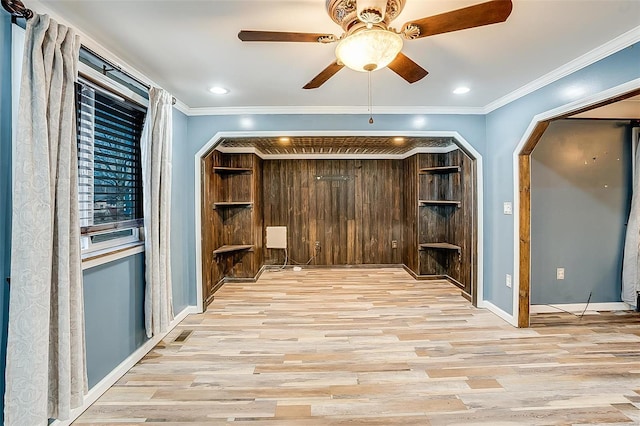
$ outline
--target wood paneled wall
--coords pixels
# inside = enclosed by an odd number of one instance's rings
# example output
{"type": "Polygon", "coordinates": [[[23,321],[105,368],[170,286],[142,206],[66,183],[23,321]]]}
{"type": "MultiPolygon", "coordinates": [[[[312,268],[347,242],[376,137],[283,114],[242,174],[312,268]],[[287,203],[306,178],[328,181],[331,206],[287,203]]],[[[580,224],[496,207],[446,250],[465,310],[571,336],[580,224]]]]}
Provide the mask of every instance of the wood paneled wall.
{"type": "Polygon", "coordinates": [[[202,266],[202,279],[203,295],[205,306],[210,302],[216,285],[223,278],[217,266],[212,253],[216,248],[217,241],[214,235],[214,215],[213,204],[215,200],[213,167],[216,160],[215,157],[220,153],[214,152],[201,159],[202,180],[201,189],[201,232],[202,266]]]}
{"type": "MultiPolygon", "coordinates": [[[[445,154],[417,154],[415,160],[407,159],[406,161],[417,161],[417,169],[455,165],[460,166],[460,173],[434,174],[419,174],[417,180],[417,193],[420,200],[457,200],[461,202],[460,207],[444,206],[424,206],[418,208],[418,244],[428,242],[447,242],[461,247],[460,256],[453,250],[419,250],[417,263],[410,258],[416,256],[410,254],[407,265],[419,275],[446,275],[458,282],[471,295],[475,279],[473,271],[476,266],[475,243],[476,239],[475,220],[476,214],[475,181],[475,166],[473,161],[459,149],[445,154]],[[419,264],[417,270],[412,267],[415,263],[419,264]]],[[[407,176],[412,173],[410,165],[407,169],[407,176]]]]}
{"type": "Polygon", "coordinates": [[[206,305],[209,301],[224,277],[245,278],[254,278],[263,264],[262,181],[262,160],[254,154],[241,154],[227,155],[214,151],[202,160],[203,173],[202,198],[202,242],[203,292],[206,305]],[[214,256],[213,251],[223,245],[254,245],[253,249],[244,251],[232,252],[214,256]],[[251,169],[245,173],[214,173],[214,166],[245,168],[251,169]],[[234,202],[232,201],[249,202],[248,206],[214,208],[214,202],[234,202]]]}
{"type": "Polygon", "coordinates": [[[419,243],[418,238],[418,215],[419,211],[418,202],[418,155],[414,155],[404,160],[404,172],[403,193],[404,213],[405,217],[404,222],[404,240],[403,261],[406,266],[417,275],[419,269],[417,248],[419,243]]]}
{"type": "MultiPolygon", "coordinates": [[[[403,229],[404,216],[403,193],[404,174],[402,160],[268,160],[263,162],[264,226],[288,226],[288,251],[291,258],[300,263],[307,262],[315,253],[314,243],[319,240],[321,249],[310,264],[317,265],[383,264],[401,264],[404,244],[403,229]],[[393,240],[397,241],[397,248],[392,248],[393,240]]],[[[284,260],[284,250],[265,249],[265,264],[281,264],[284,260]]]]}
{"type": "Polygon", "coordinates": [[[202,238],[204,294],[207,303],[224,278],[253,279],[263,265],[278,265],[284,262],[284,249],[266,249],[265,230],[266,226],[287,226],[289,264],[306,263],[317,265],[404,264],[418,276],[449,276],[471,295],[475,289],[476,253],[476,228],[475,162],[459,149],[448,153],[418,154],[402,160],[262,160],[253,154],[225,154],[215,151],[202,160],[203,168],[202,206],[203,230],[202,238]],[[224,244],[255,246],[251,251],[242,251],[215,257],[210,254],[224,244]],[[420,168],[459,165],[460,172],[436,174],[420,174],[420,168]],[[421,243],[449,243],[460,247],[460,257],[456,250],[436,249],[418,250],[421,243]],[[214,166],[250,168],[252,173],[230,174],[212,171],[214,166]],[[417,205],[420,200],[459,200],[461,206],[417,205]],[[252,206],[212,208],[215,201],[250,201],[252,206]],[[315,242],[320,243],[320,250],[316,250],[315,242]]]}

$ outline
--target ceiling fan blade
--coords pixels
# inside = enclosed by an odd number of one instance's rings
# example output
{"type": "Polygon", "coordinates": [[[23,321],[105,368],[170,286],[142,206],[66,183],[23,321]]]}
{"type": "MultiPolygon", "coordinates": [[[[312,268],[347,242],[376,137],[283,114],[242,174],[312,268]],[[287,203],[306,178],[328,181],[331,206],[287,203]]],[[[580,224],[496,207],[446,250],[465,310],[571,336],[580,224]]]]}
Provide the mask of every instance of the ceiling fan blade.
{"type": "Polygon", "coordinates": [[[239,39],[245,42],[253,41],[258,42],[321,42],[320,40],[325,43],[336,41],[336,37],[332,34],[314,33],[281,32],[266,31],[241,30],[238,34],[239,39]]]}
{"type": "Polygon", "coordinates": [[[408,82],[413,83],[418,81],[425,77],[428,73],[426,70],[402,53],[401,51],[392,62],[387,66],[393,71],[408,82]]]}
{"type": "Polygon", "coordinates": [[[340,64],[336,61],[332,63],[322,71],[308,83],[302,88],[306,89],[314,89],[319,87],[344,67],[344,65],[340,64]]]}
{"type": "Polygon", "coordinates": [[[433,35],[466,29],[502,22],[506,21],[512,10],[512,4],[511,0],[492,0],[487,2],[436,15],[429,17],[407,22],[403,27],[404,30],[410,25],[415,25],[419,27],[420,33],[414,38],[420,38],[433,35]]]}

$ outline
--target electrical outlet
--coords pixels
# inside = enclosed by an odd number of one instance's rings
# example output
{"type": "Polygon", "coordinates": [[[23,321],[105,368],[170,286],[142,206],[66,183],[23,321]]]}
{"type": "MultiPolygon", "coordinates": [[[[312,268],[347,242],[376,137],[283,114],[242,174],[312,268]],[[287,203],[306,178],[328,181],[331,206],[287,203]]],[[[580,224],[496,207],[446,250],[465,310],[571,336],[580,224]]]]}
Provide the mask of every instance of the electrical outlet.
{"type": "Polygon", "coordinates": [[[320,252],[321,250],[321,246],[319,241],[315,241],[314,247],[315,247],[316,252],[320,252]]]}
{"type": "Polygon", "coordinates": [[[392,249],[396,249],[398,248],[398,244],[397,240],[392,240],[391,244],[392,248],[392,249]]]}
{"type": "Polygon", "coordinates": [[[565,269],[563,268],[557,268],[556,273],[556,279],[559,280],[564,280],[565,278],[565,269]]]}
{"type": "Polygon", "coordinates": [[[512,278],[511,274],[506,274],[505,284],[507,288],[512,288],[512,278]]]}
{"type": "Polygon", "coordinates": [[[504,202],[503,205],[503,213],[506,215],[512,215],[513,213],[513,206],[512,202],[504,202]]]}

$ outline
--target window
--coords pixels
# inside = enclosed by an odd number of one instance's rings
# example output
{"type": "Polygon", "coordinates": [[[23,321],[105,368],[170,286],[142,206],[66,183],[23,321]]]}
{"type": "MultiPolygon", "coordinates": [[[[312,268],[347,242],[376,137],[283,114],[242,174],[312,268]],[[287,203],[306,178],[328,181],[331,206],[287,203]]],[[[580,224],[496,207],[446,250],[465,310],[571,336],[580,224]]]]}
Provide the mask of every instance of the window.
{"type": "Polygon", "coordinates": [[[76,98],[78,151],[80,220],[82,231],[82,245],[83,253],[90,253],[141,240],[139,229],[142,225],[142,183],[140,141],[145,115],[145,109],[86,81],[81,81],[77,86],[76,98]]]}

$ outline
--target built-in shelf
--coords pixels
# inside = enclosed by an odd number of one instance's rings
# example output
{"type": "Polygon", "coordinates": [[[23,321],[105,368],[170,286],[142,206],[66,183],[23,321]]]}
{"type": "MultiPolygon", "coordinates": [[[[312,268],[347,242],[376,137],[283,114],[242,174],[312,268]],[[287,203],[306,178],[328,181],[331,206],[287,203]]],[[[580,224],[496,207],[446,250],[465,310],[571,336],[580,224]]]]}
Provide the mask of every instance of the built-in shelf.
{"type": "Polygon", "coordinates": [[[460,172],[461,168],[460,166],[438,166],[440,167],[435,167],[421,168],[419,171],[420,174],[438,174],[455,173],[460,172]]]}
{"type": "Polygon", "coordinates": [[[213,169],[215,173],[222,174],[235,174],[246,173],[250,173],[254,170],[252,168],[238,167],[230,167],[214,166],[213,169]]]}
{"type": "Polygon", "coordinates": [[[213,207],[214,209],[223,208],[246,207],[250,207],[254,204],[251,202],[238,201],[236,202],[215,202],[213,203],[213,207]]]}
{"type": "Polygon", "coordinates": [[[213,251],[213,255],[217,255],[242,251],[249,250],[253,249],[253,245],[224,245],[213,251]]]}
{"type": "Polygon", "coordinates": [[[435,242],[433,243],[427,243],[419,244],[420,249],[429,249],[450,250],[454,250],[458,252],[459,254],[461,251],[461,247],[453,244],[442,242],[435,242]]]}
{"type": "Polygon", "coordinates": [[[461,205],[461,201],[451,200],[419,200],[418,202],[420,206],[432,205],[451,206],[460,207],[461,205]]]}

